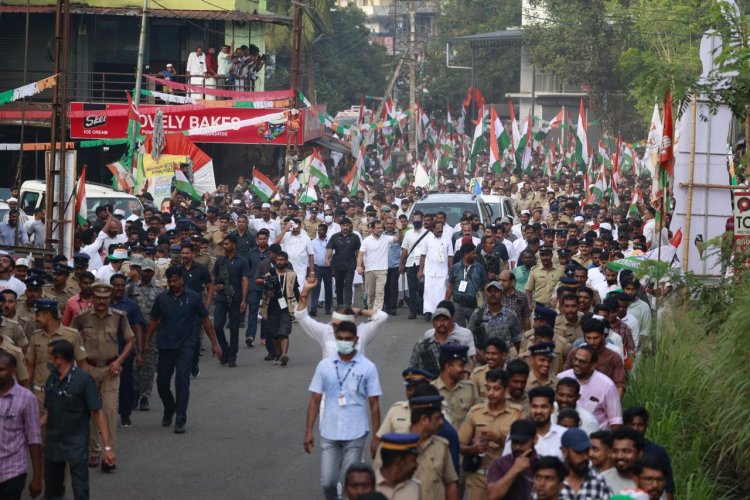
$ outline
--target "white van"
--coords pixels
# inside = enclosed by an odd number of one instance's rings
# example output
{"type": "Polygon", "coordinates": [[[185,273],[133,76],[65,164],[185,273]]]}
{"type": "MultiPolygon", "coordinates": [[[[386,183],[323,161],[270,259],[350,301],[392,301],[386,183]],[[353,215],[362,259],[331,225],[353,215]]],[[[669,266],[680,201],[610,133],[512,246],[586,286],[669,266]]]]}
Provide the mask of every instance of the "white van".
{"type": "MultiPolygon", "coordinates": [[[[143,205],[135,196],[125,193],[116,191],[105,185],[86,182],[87,218],[92,222],[95,218],[95,210],[99,205],[112,204],[114,208],[124,210],[126,218],[132,214],[134,210],[139,209],[142,215],[143,205]]],[[[23,183],[21,187],[19,208],[33,218],[34,210],[38,207],[44,208],[46,204],[46,182],[41,180],[30,180],[23,183]]]]}
{"type": "Polygon", "coordinates": [[[483,201],[489,205],[492,210],[493,215],[493,219],[501,217],[507,217],[513,225],[519,222],[518,214],[515,213],[511,199],[507,196],[493,195],[483,195],[481,197],[483,201]]]}

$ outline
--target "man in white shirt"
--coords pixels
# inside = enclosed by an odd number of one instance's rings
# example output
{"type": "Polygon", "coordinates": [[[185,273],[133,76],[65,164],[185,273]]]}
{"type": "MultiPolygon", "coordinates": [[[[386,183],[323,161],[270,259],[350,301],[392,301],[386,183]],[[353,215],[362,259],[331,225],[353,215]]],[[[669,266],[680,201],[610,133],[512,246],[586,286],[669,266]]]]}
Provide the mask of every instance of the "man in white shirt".
{"type": "Polygon", "coordinates": [[[127,249],[118,245],[116,245],[109,249],[109,255],[107,256],[109,263],[103,266],[96,273],[97,281],[109,284],[111,276],[122,272],[122,268],[125,261],[129,259],[127,249]]]}
{"type": "Polygon", "coordinates": [[[375,220],[369,223],[370,234],[363,241],[358,254],[358,270],[364,276],[369,309],[374,310],[379,310],[383,309],[385,287],[387,278],[389,247],[391,243],[398,242],[401,237],[397,234],[393,236],[383,235],[384,228],[382,221],[375,220]]]}
{"type": "MultiPolygon", "coordinates": [[[[561,443],[562,434],[568,429],[552,422],[551,418],[554,408],[555,391],[551,388],[546,386],[540,386],[532,389],[528,392],[529,402],[529,414],[537,429],[537,440],[534,447],[538,456],[555,456],[562,460],[561,443]]],[[[504,448],[503,455],[510,453],[510,440],[507,440],[504,448]]]]}
{"type": "Polygon", "coordinates": [[[261,219],[250,219],[247,224],[257,231],[261,229],[267,229],[269,232],[269,241],[275,241],[281,232],[279,222],[271,218],[271,204],[266,202],[261,205],[261,219]]]}
{"type": "Polygon", "coordinates": [[[512,234],[514,234],[518,240],[523,238],[523,228],[528,224],[530,219],[530,215],[531,215],[529,210],[524,210],[520,213],[519,218],[520,222],[513,225],[511,229],[512,234]]]}
{"type": "Polygon", "coordinates": [[[18,297],[22,296],[26,290],[26,285],[12,275],[14,268],[14,262],[9,253],[3,250],[0,250],[0,291],[10,289],[14,291],[18,297]]]}
{"type": "Polygon", "coordinates": [[[220,79],[219,83],[222,87],[226,82],[226,77],[228,73],[229,68],[231,65],[231,47],[227,45],[222,45],[221,50],[217,57],[217,63],[218,69],[217,73],[220,79]]]}
{"type": "MultiPolygon", "coordinates": [[[[203,52],[202,47],[198,46],[194,52],[190,53],[186,67],[186,72],[190,77],[190,85],[204,86],[205,81],[206,69],[205,55],[203,52]]],[[[195,99],[203,99],[203,93],[199,92],[191,92],[191,97],[195,99]]]]}
{"type": "Polygon", "coordinates": [[[580,385],[575,378],[568,377],[558,381],[555,393],[556,404],[555,411],[552,416],[552,422],[557,424],[557,419],[559,412],[565,409],[574,409],[578,414],[580,418],[580,427],[589,434],[600,430],[599,424],[593,414],[586,409],[577,405],[580,398],[580,385]]]}
{"type": "Polygon", "coordinates": [[[424,279],[423,311],[425,320],[430,321],[438,303],[445,298],[446,280],[453,261],[454,252],[450,240],[446,241],[443,237],[443,224],[437,220],[433,222],[432,233],[424,238],[415,252],[419,254],[420,262],[417,276],[419,280],[424,279]]]}
{"type": "Polygon", "coordinates": [[[297,276],[298,285],[301,287],[305,281],[309,271],[310,274],[314,275],[314,254],[311,240],[307,234],[301,231],[302,227],[300,219],[293,219],[288,217],[285,226],[285,231],[277,236],[276,243],[282,245],[282,250],[289,255],[289,260],[297,276]]]}
{"type": "Polygon", "coordinates": [[[421,241],[425,239],[428,232],[423,226],[423,213],[416,209],[412,214],[412,221],[413,229],[407,231],[403,238],[401,246],[401,261],[399,270],[402,275],[406,271],[409,300],[408,300],[410,312],[409,319],[415,319],[423,310],[423,284],[417,277],[420,259],[416,247],[421,241]]]}

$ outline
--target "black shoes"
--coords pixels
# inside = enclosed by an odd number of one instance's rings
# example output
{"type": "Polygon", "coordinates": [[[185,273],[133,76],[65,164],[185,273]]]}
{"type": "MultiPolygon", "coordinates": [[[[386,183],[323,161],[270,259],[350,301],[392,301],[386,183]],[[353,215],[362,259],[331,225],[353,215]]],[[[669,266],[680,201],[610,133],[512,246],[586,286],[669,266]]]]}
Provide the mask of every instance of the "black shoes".
{"type": "Polygon", "coordinates": [[[271,354],[269,354],[263,358],[266,361],[271,361],[275,359],[275,356],[271,354]]]}
{"type": "Polygon", "coordinates": [[[231,361],[228,363],[228,367],[231,368],[237,367],[237,365],[235,361],[231,361]]]}
{"type": "Polygon", "coordinates": [[[282,355],[280,359],[280,362],[281,366],[287,366],[288,362],[289,359],[287,355],[282,355]]]}
{"type": "Polygon", "coordinates": [[[132,427],[132,423],[130,417],[131,416],[121,415],[120,420],[121,418],[121,427],[125,428],[130,427],[132,427]]]}
{"type": "Polygon", "coordinates": [[[141,397],[139,401],[139,403],[138,407],[139,411],[150,411],[150,406],[149,401],[147,397],[141,397]]]}
{"type": "Polygon", "coordinates": [[[171,414],[167,415],[166,413],[163,417],[162,421],[162,425],[163,427],[167,427],[171,426],[173,415],[171,414]]]}
{"type": "Polygon", "coordinates": [[[174,433],[177,434],[183,434],[186,432],[185,425],[183,424],[176,424],[174,428],[174,433]]]}
{"type": "Polygon", "coordinates": [[[428,322],[431,321],[432,317],[432,313],[425,313],[424,316],[424,320],[428,322]]]}
{"type": "Polygon", "coordinates": [[[196,365],[191,368],[191,376],[194,378],[198,378],[201,372],[200,369],[200,367],[196,365]]]}
{"type": "Polygon", "coordinates": [[[249,348],[254,348],[254,341],[252,338],[248,337],[247,337],[245,341],[246,346],[249,348]]]}
{"type": "Polygon", "coordinates": [[[408,319],[411,320],[416,319],[416,314],[409,314],[408,319]]]}
{"type": "Polygon", "coordinates": [[[313,317],[317,317],[317,310],[310,310],[309,312],[309,316],[313,317]]]}

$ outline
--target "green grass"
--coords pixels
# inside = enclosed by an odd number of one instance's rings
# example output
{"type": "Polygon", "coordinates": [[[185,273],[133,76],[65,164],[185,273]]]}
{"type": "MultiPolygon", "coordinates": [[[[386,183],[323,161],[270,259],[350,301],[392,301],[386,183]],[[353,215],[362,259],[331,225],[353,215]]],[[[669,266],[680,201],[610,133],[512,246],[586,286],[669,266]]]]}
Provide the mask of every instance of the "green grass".
{"type": "MultiPolygon", "coordinates": [[[[747,479],[750,474],[750,406],[748,402],[750,387],[750,336],[746,333],[750,320],[750,289],[735,290],[726,320],[712,334],[707,331],[708,318],[703,316],[705,303],[670,304],[669,309],[660,319],[657,328],[655,355],[642,357],[624,399],[622,406],[645,405],[651,414],[648,438],[666,447],[671,456],[676,486],[676,498],[700,499],[747,498],[747,479]]],[[[712,306],[710,316],[717,313],[712,306]]]]}

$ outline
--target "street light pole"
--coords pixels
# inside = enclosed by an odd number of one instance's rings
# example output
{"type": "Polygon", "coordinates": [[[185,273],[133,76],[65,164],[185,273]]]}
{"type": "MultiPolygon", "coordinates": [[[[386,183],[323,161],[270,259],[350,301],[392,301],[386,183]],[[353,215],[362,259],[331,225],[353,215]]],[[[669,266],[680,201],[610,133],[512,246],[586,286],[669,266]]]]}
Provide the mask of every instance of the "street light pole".
{"type": "Polygon", "coordinates": [[[409,84],[409,98],[411,114],[410,117],[410,146],[413,150],[414,154],[413,160],[416,160],[418,155],[417,130],[416,95],[416,37],[415,12],[419,4],[415,2],[409,4],[410,41],[410,61],[409,84]]]}
{"type": "MultiPolygon", "coordinates": [[[[136,78],[133,99],[133,103],[135,110],[139,112],[145,54],[145,44],[147,29],[147,16],[148,0],[143,0],[142,14],[138,53],[136,73],[136,78]]],[[[135,125],[131,127],[129,134],[129,151],[133,152],[135,150],[136,134],[137,127],[135,125]]],[[[131,155],[130,160],[131,164],[129,166],[132,170],[134,166],[133,158],[131,155]]]]}

